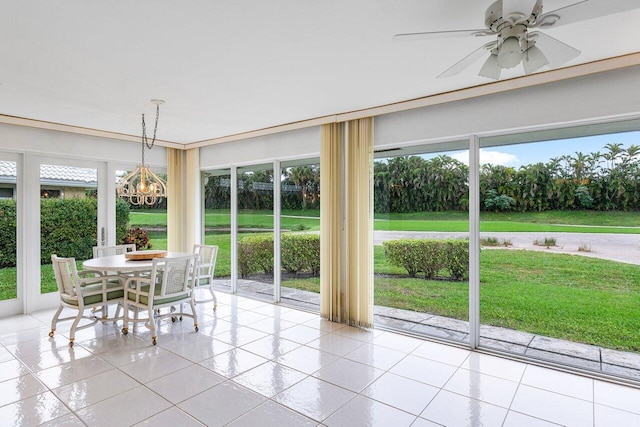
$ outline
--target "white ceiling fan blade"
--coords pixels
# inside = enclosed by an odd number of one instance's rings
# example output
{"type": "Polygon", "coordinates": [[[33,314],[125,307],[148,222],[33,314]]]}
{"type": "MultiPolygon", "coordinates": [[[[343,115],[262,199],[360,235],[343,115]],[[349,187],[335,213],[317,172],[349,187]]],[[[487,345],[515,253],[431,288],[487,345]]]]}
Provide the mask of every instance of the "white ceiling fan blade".
{"type": "Polygon", "coordinates": [[[421,40],[425,40],[447,38],[452,38],[472,36],[483,36],[494,35],[495,33],[486,29],[476,29],[474,30],[458,30],[450,31],[428,32],[413,33],[397,34],[393,36],[392,41],[395,42],[400,42],[421,40]]]}
{"type": "Polygon", "coordinates": [[[439,78],[445,78],[454,76],[458,74],[465,69],[471,65],[481,57],[487,53],[486,51],[494,48],[497,42],[493,41],[482,46],[475,50],[458,62],[436,77],[439,78]]]}
{"type": "Polygon", "coordinates": [[[481,76],[497,80],[500,78],[501,68],[498,63],[497,56],[492,53],[489,56],[478,74],[481,76]]]}
{"type": "Polygon", "coordinates": [[[535,44],[542,52],[549,62],[549,68],[556,68],[566,63],[579,56],[581,52],[574,48],[552,37],[541,32],[533,32],[529,35],[534,37],[535,44]]]}
{"type": "Polygon", "coordinates": [[[533,45],[526,50],[523,54],[523,59],[522,59],[524,70],[526,74],[530,74],[543,67],[544,66],[549,64],[548,60],[541,50],[535,45],[533,45]]]}
{"type": "Polygon", "coordinates": [[[636,0],[586,0],[543,14],[536,21],[535,26],[546,27],[564,25],[612,14],[640,8],[640,1],[636,0]]]}
{"type": "Polygon", "coordinates": [[[502,0],[502,15],[504,19],[510,20],[513,24],[518,23],[528,19],[532,12],[537,0],[502,0]]]}

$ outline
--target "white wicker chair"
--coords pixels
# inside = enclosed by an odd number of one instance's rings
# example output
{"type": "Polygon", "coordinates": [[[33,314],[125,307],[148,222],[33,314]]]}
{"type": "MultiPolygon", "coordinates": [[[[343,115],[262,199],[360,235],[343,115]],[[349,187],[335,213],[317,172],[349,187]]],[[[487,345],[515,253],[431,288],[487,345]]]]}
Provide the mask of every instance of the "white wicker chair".
{"type": "Polygon", "coordinates": [[[123,334],[127,335],[129,321],[137,322],[144,321],[146,325],[151,331],[153,345],[157,343],[156,320],[170,314],[174,322],[176,318],[172,313],[161,315],[159,309],[179,305],[180,309],[179,314],[181,321],[183,316],[193,317],[195,331],[198,332],[198,323],[193,290],[193,279],[196,267],[197,254],[187,256],[172,258],[160,258],[154,259],[150,276],[146,277],[131,277],[126,280],[125,285],[123,334]],[[148,317],[141,319],[129,319],[129,311],[132,307],[147,311],[148,317]],[[191,314],[183,313],[183,305],[186,301],[190,304],[191,314]]]}
{"type": "Polygon", "coordinates": [[[215,311],[217,307],[217,299],[213,289],[213,279],[214,275],[218,249],[218,246],[210,245],[203,245],[195,244],[194,246],[193,253],[199,255],[199,260],[194,287],[207,286],[212,298],[206,299],[196,300],[195,303],[204,303],[214,301],[213,310],[215,311]]]}
{"type": "Polygon", "coordinates": [[[133,244],[124,244],[112,246],[97,246],[93,247],[93,257],[98,258],[107,256],[118,255],[136,251],[136,245],[132,243],[133,244]]]}
{"type": "Polygon", "coordinates": [[[53,338],[58,322],[74,319],[70,332],[70,340],[69,347],[73,346],[76,330],[85,328],[93,325],[99,320],[94,316],[84,316],[84,311],[88,308],[95,308],[104,306],[111,302],[118,302],[122,301],[124,293],[122,281],[115,277],[108,278],[96,272],[86,271],[77,271],[75,258],[62,258],[52,254],[52,264],[59,292],[60,300],[59,307],[52,320],[49,336],[53,338]],[[58,318],[65,307],[76,310],[78,315],[64,318],[58,318]],[[82,318],[92,321],[87,324],[78,327],[79,323],[82,318]]]}

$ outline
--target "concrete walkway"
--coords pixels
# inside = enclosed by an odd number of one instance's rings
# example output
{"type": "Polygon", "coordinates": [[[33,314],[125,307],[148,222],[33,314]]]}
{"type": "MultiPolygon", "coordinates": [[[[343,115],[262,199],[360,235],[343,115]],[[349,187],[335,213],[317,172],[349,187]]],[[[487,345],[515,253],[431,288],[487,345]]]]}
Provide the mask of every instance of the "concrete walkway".
{"type": "MultiPolygon", "coordinates": [[[[480,326],[481,346],[518,355],[560,363],[566,365],[640,380],[640,354],[620,351],[543,336],[510,329],[485,325],[480,326]]],[[[404,331],[408,333],[439,338],[464,343],[469,343],[469,322],[430,314],[379,306],[374,306],[374,322],[376,326],[404,331]]],[[[281,303],[319,313],[320,295],[313,292],[281,287],[281,303]]],[[[273,303],[273,285],[252,280],[239,280],[237,293],[273,303]]],[[[216,280],[216,289],[230,293],[230,280],[216,280]]]]}

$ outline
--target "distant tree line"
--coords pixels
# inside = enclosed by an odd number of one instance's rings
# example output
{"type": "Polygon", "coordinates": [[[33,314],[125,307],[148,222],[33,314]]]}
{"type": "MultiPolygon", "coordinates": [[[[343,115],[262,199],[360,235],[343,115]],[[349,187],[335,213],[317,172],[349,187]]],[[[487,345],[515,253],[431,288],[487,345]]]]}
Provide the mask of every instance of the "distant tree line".
{"type": "MultiPolygon", "coordinates": [[[[640,210],[640,147],[634,144],[625,149],[622,144],[612,143],[605,146],[602,152],[586,154],[580,152],[551,159],[545,163],[533,163],[516,168],[507,166],[487,164],[481,166],[480,187],[481,210],[490,211],[532,211],[588,209],[605,211],[612,210],[640,210]]],[[[375,162],[373,175],[374,197],[374,212],[379,213],[401,213],[431,211],[467,210],[469,205],[468,168],[464,163],[445,155],[428,159],[418,156],[397,157],[375,162]]],[[[318,165],[287,168],[281,181],[283,209],[318,209],[320,201],[320,173],[318,165]]],[[[239,174],[238,201],[239,209],[271,209],[273,205],[273,178],[271,170],[239,174]]],[[[230,208],[230,181],[228,176],[219,177],[211,176],[205,186],[205,207],[210,208],[230,208]]]]}

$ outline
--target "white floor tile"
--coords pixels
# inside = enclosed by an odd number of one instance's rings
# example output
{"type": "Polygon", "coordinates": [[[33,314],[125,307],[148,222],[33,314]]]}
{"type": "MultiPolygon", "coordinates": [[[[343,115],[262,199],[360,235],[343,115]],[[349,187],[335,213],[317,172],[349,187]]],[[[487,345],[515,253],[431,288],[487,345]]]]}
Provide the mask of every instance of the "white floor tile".
{"type": "Polygon", "coordinates": [[[412,353],[413,355],[448,364],[455,366],[460,366],[468,357],[472,353],[468,350],[429,341],[425,341],[417,348],[412,353]]]}
{"type": "Polygon", "coordinates": [[[620,426],[640,426],[640,414],[634,413],[596,404],[595,407],[595,427],[620,426]]]}
{"type": "Polygon", "coordinates": [[[222,383],[183,402],[177,405],[179,408],[188,413],[201,422],[208,426],[223,426],[245,414],[266,400],[266,398],[233,382],[228,381],[222,383]]]}
{"type": "Polygon", "coordinates": [[[5,425],[24,426],[35,426],[53,420],[69,413],[69,409],[51,392],[46,392],[0,407],[0,419],[5,425]]]}
{"type": "Polygon", "coordinates": [[[245,372],[268,361],[269,360],[239,348],[234,349],[229,351],[205,360],[199,363],[200,365],[209,369],[227,378],[232,378],[245,372]]]}
{"type": "Polygon", "coordinates": [[[209,339],[205,340],[199,340],[197,341],[172,350],[172,352],[192,362],[197,363],[214,356],[228,351],[234,348],[233,345],[214,339],[209,339]]]}
{"type": "Polygon", "coordinates": [[[384,427],[393,425],[394,427],[411,426],[417,417],[363,396],[357,396],[324,421],[324,424],[329,427],[338,426],[350,427],[359,425],[375,427],[376,426],[384,427]]]}
{"type": "Polygon", "coordinates": [[[350,326],[346,326],[339,329],[333,333],[344,336],[362,341],[369,342],[373,340],[376,337],[384,333],[383,331],[372,329],[371,330],[350,326]]]}
{"type": "Polygon", "coordinates": [[[204,425],[180,409],[174,406],[147,419],[135,425],[135,427],[165,427],[169,426],[190,427],[203,427],[204,425]]]}
{"type": "Polygon", "coordinates": [[[253,427],[257,426],[264,427],[315,427],[318,423],[273,401],[267,401],[251,411],[229,424],[229,426],[236,427],[253,427]]]}
{"type": "Polygon", "coordinates": [[[418,339],[409,337],[402,335],[389,332],[385,332],[375,337],[372,343],[395,350],[410,353],[421,345],[425,341],[418,339]]]}
{"type": "Polygon", "coordinates": [[[503,408],[443,390],[438,394],[422,413],[421,417],[434,422],[447,426],[465,427],[488,426],[501,426],[507,414],[507,410],[503,408]]]}
{"type": "Polygon", "coordinates": [[[416,356],[409,355],[389,370],[389,372],[422,382],[437,387],[442,387],[451,377],[456,370],[456,368],[450,365],[426,359],[416,356]]]}
{"type": "Polygon", "coordinates": [[[420,382],[416,381],[390,373],[386,373],[374,382],[363,390],[361,394],[368,397],[394,407],[418,416],[426,407],[439,391],[439,389],[420,382]]]}
{"type": "Polygon", "coordinates": [[[345,358],[359,362],[383,370],[387,370],[396,364],[406,356],[406,353],[397,351],[373,344],[369,343],[366,343],[346,355],[345,358]]]}
{"type": "Polygon", "coordinates": [[[595,403],[635,413],[640,415],[640,390],[620,385],[597,380],[594,381],[594,399],[595,403]]]}
{"type": "Polygon", "coordinates": [[[4,381],[22,376],[31,373],[31,370],[17,359],[13,359],[5,362],[0,363],[0,381],[4,381]]]}
{"type": "Polygon", "coordinates": [[[310,320],[303,323],[305,326],[312,327],[322,330],[326,332],[332,332],[347,326],[345,324],[339,323],[329,321],[318,316],[310,320]]]}
{"type": "Polygon", "coordinates": [[[484,354],[478,353],[471,353],[469,356],[460,366],[466,369],[479,372],[485,374],[494,376],[513,381],[519,382],[523,375],[527,365],[524,363],[484,354]]]}
{"type": "Polygon", "coordinates": [[[290,367],[307,374],[312,374],[332,363],[340,358],[336,355],[305,346],[301,346],[285,354],[277,359],[277,362],[286,366],[290,367]]]}
{"type": "Polygon", "coordinates": [[[559,426],[559,424],[553,423],[537,418],[536,418],[513,411],[509,411],[505,420],[503,427],[550,427],[559,426]]]}
{"type": "Polygon", "coordinates": [[[245,345],[249,343],[268,336],[266,333],[247,327],[242,327],[238,326],[231,329],[222,333],[214,335],[214,338],[237,347],[245,345]]]}
{"type": "Polygon", "coordinates": [[[200,365],[193,365],[154,380],[146,384],[146,386],[174,404],[178,403],[194,396],[224,381],[225,378],[200,365]]]}
{"type": "Polygon", "coordinates": [[[320,370],[313,374],[314,377],[358,393],[382,375],[385,371],[347,359],[342,358],[320,370]]]}
{"type": "Polygon", "coordinates": [[[269,361],[234,378],[233,381],[238,383],[262,395],[270,398],[283,391],[307,377],[307,375],[303,373],[275,362],[269,361]]]}
{"type": "Polygon", "coordinates": [[[521,383],[534,387],[593,402],[593,397],[594,383],[593,379],[538,366],[528,365],[522,378],[521,383]]]}
{"type": "Polygon", "coordinates": [[[66,363],[86,357],[94,356],[91,352],[79,346],[71,348],[65,345],[65,347],[26,356],[20,358],[21,361],[29,368],[34,371],[39,371],[48,368],[66,363]]]}
{"type": "Polygon", "coordinates": [[[354,397],[357,394],[344,389],[312,377],[307,378],[274,397],[273,400],[278,402],[317,421],[322,421],[354,397]]]}
{"type": "Polygon", "coordinates": [[[252,323],[249,327],[256,330],[269,334],[278,334],[283,331],[296,325],[296,323],[277,318],[267,318],[267,319],[252,323]]]}
{"type": "Polygon", "coordinates": [[[431,421],[426,420],[422,418],[418,417],[411,426],[412,427],[442,427],[442,425],[440,424],[435,423],[431,421]]]}
{"type": "Polygon", "coordinates": [[[528,385],[520,385],[510,409],[545,420],[568,426],[584,426],[593,424],[593,403],[559,394],[527,386],[528,385]]]}
{"type": "Polygon", "coordinates": [[[272,335],[270,335],[242,346],[241,348],[248,351],[270,360],[274,360],[287,353],[298,348],[301,344],[272,335]]]}
{"type": "Polygon", "coordinates": [[[0,406],[15,402],[47,391],[47,389],[32,373],[18,377],[0,382],[0,406]]]}
{"type": "Polygon", "coordinates": [[[39,427],[86,427],[85,423],[84,423],[75,415],[70,413],[66,415],[59,417],[50,421],[39,425],[39,427]]]}
{"type": "Polygon", "coordinates": [[[318,339],[319,337],[328,333],[324,331],[314,328],[302,325],[296,325],[294,326],[282,331],[278,335],[283,338],[296,342],[300,344],[305,344],[314,340],[318,339]]]}
{"type": "Polygon", "coordinates": [[[232,323],[243,326],[249,326],[254,323],[267,319],[269,318],[264,315],[251,311],[240,311],[242,312],[233,313],[228,316],[224,317],[224,319],[232,323]]]}
{"type": "Polygon", "coordinates": [[[444,389],[455,393],[498,406],[509,408],[515,395],[516,391],[518,387],[518,383],[464,369],[458,369],[444,387],[444,389]]]}
{"type": "Polygon", "coordinates": [[[50,368],[37,372],[36,375],[45,385],[51,389],[55,388],[77,381],[105,372],[113,368],[110,364],[99,358],[94,356],[81,359],[61,365],[50,368]]]}
{"type": "Polygon", "coordinates": [[[143,384],[184,368],[185,368],[193,363],[181,357],[169,352],[162,352],[150,358],[146,358],[130,364],[119,367],[121,370],[143,384]]]}
{"type": "Polygon", "coordinates": [[[83,422],[92,427],[106,427],[132,425],[148,418],[171,407],[169,402],[147,388],[143,386],[139,386],[110,398],[102,401],[78,411],[77,414],[83,422]]]}
{"type": "Polygon", "coordinates": [[[292,310],[285,313],[281,313],[280,318],[284,320],[296,323],[302,323],[314,320],[318,318],[318,314],[310,313],[298,310],[292,310]]]}
{"type": "Polygon", "coordinates": [[[115,368],[110,370],[66,385],[53,390],[54,393],[74,411],[88,406],[117,395],[121,393],[140,386],[140,383],[115,368]]]}
{"type": "Polygon", "coordinates": [[[324,335],[317,339],[306,344],[308,346],[313,348],[340,356],[343,356],[351,352],[364,344],[364,342],[331,333],[330,334],[324,335]]]}

